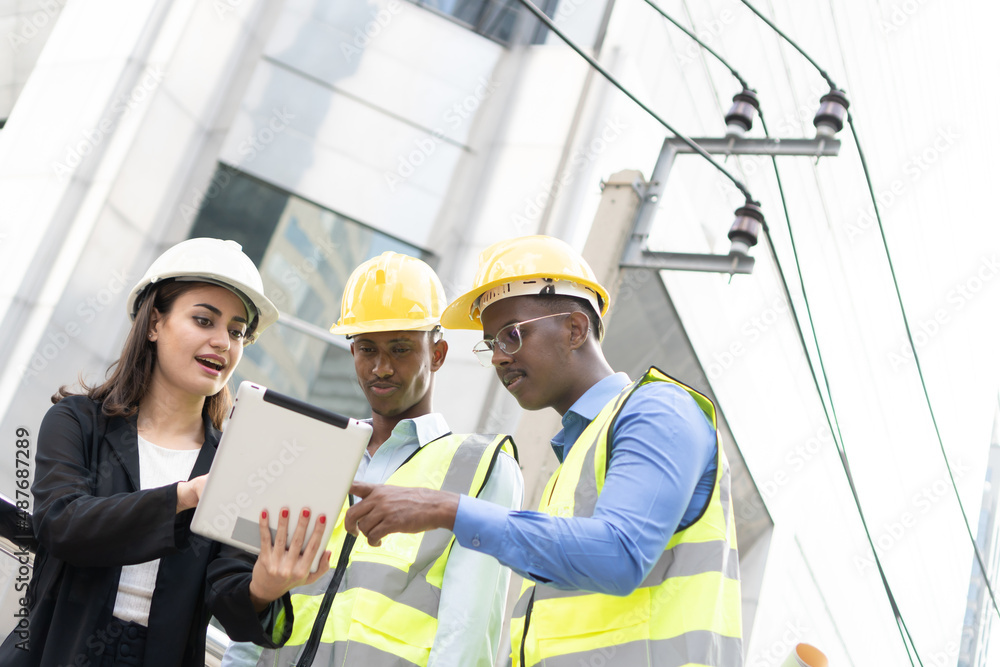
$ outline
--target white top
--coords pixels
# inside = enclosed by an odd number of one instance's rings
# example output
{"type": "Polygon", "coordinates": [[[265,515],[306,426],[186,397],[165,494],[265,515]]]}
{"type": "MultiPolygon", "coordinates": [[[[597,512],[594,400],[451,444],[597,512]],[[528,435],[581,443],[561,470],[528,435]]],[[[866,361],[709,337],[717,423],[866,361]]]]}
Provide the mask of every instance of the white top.
{"type": "MultiPolygon", "coordinates": [[[[201,449],[185,450],[176,450],[160,447],[138,436],[140,486],[142,490],[165,486],[188,479],[201,449]]],[[[123,566],[120,578],[113,615],[124,621],[131,621],[147,627],[153,591],[158,573],[159,559],[140,564],[123,566]]]]}

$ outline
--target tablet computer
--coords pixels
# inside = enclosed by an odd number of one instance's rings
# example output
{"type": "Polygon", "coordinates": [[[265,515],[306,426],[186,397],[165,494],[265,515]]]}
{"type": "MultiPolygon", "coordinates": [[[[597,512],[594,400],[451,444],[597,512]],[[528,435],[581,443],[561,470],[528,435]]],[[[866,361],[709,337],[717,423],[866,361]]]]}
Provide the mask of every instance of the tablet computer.
{"type": "Polygon", "coordinates": [[[321,548],[311,566],[315,570],[338,517],[372,431],[371,425],[311,405],[245,380],[238,389],[230,417],[225,427],[204,489],[191,524],[192,532],[255,553],[260,553],[259,517],[266,508],[273,540],[281,507],[289,508],[289,539],[304,506],[310,508],[309,536],[321,513],[328,517],[321,548]]]}

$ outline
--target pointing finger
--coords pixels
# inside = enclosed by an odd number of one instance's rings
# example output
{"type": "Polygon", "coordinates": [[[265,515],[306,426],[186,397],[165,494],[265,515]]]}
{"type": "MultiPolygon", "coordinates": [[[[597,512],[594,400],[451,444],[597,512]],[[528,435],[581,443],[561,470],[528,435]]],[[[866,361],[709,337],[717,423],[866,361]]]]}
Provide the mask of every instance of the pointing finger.
{"type": "Polygon", "coordinates": [[[357,535],[359,530],[359,526],[360,520],[364,518],[370,511],[369,503],[363,501],[350,507],[345,515],[344,524],[345,530],[352,534],[357,535]]]}
{"type": "Polygon", "coordinates": [[[353,495],[361,498],[365,498],[374,490],[377,485],[361,482],[353,482],[349,492],[353,495]]]}

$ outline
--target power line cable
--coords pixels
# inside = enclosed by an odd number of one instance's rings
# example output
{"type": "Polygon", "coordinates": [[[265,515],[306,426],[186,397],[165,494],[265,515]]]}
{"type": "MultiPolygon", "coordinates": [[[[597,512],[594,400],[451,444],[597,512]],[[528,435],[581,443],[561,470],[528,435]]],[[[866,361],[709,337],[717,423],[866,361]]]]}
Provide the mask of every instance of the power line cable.
{"type": "Polygon", "coordinates": [[[839,89],[824,69],[814,60],[796,43],[792,40],[771,21],[746,0],[741,0],[741,2],[773,30],[801,54],[809,63],[813,65],[830,86],[833,89],[839,89]]]}
{"type": "MultiPolygon", "coordinates": [[[[808,322],[826,390],[826,400],[820,387],[817,374],[809,353],[795,307],[769,231],[765,230],[765,237],[769,251],[777,269],[784,293],[790,307],[794,324],[806,357],[817,392],[823,405],[824,413],[849,485],[852,496],[893,614],[900,635],[912,666],[914,661],[910,654],[910,646],[913,640],[892,591],[873,540],[861,505],[859,495],[851,471],[830,386],[811,313],[811,309],[806,292],[790,222],[787,217],[786,208],[786,220],[788,224],[789,238],[795,260],[795,268],[799,281],[807,314],[808,322]]],[[[917,653],[917,663],[924,666],[917,653]]],[[[916,654],[916,649],[914,645],[912,653],[916,654]]]]}
{"type": "Polygon", "coordinates": [[[670,16],[661,8],[651,0],[644,0],[647,4],[657,12],[664,18],[682,31],[686,35],[714,57],[728,69],[741,85],[744,89],[750,89],[749,85],[737,71],[721,56],[712,49],[691,31],[670,16]]]}
{"type": "Polygon", "coordinates": [[[517,0],[533,14],[551,31],[587,62],[607,80],[695,152],[710,163],[734,184],[746,198],[747,203],[757,204],[746,186],[725,168],[717,162],[700,146],[685,135],[678,131],[634,95],[613,76],[554,25],[550,18],[529,0],[517,0]]]}
{"type": "Polygon", "coordinates": [[[909,344],[913,353],[913,357],[938,444],[946,465],[947,472],[954,490],[966,529],[993,605],[999,616],[1000,612],[983,558],[972,532],[970,523],[959,493],[950,462],[944,446],[938,423],[932,405],[909,322],[904,306],[891,255],[868,168],[852,116],[849,112],[847,117],[863,169],[869,193],[871,197],[882,242],[909,344]]]}
{"type": "MultiPolygon", "coordinates": [[[[910,647],[916,652],[911,635],[899,609],[886,576],[869,530],[850,468],[821,350],[806,291],[782,182],[776,159],[772,154],[771,160],[775,175],[794,259],[794,265],[803,297],[807,321],[816,351],[817,359],[826,389],[826,397],[821,389],[817,373],[808,348],[795,304],[790,292],[783,268],[775,250],[770,231],[765,225],[763,229],[769,251],[779,276],[785,297],[789,304],[793,322],[809,368],[827,423],[836,445],[862,525],[888,598],[901,639],[912,666],[914,661],[910,654],[910,647]]],[[[750,89],[749,85],[727,61],[650,0],[644,1],[722,63],[745,89],[750,89]]],[[[758,108],[765,137],[770,137],[763,110],[758,108]]],[[[922,664],[917,654],[917,662],[922,664]]]]}
{"type": "MultiPolygon", "coordinates": [[[[966,511],[962,502],[943,441],[929,394],[901,294],[872,182],[862,147],[855,126],[852,114],[848,111],[847,118],[862,166],[868,190],[873,206],[883,246],[904,326],[913,354],[922,389],[937,439],[965,526],[995,611],[1000,615],[1000,611],[983,558],[972,532],[966,511]]],[[[818,65],[800,46],[757,10],[746,0],[740,1],[799,52],[820,74],[834,90],[838,90],[835,84],[823,68],[818,65]]]]}

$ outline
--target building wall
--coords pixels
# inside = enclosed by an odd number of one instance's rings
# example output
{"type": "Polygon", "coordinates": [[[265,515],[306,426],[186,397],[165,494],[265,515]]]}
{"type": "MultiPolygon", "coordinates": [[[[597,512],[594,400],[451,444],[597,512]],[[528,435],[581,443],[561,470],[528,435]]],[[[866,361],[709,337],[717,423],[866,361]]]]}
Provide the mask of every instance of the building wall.
{"type": "Polygon", "coordinates": [[[0,119],[7,120],[27,80],[39,58],[40,54],[60,15],[66,0],[15,0],[0,4],[0,32],[3,42],[0,52],[0,119]]]}

